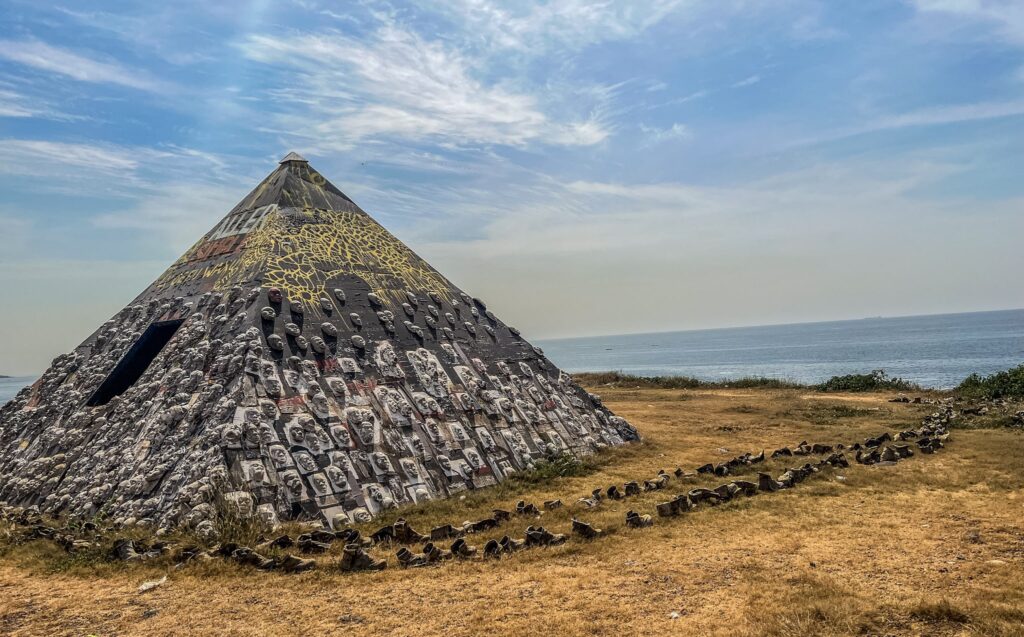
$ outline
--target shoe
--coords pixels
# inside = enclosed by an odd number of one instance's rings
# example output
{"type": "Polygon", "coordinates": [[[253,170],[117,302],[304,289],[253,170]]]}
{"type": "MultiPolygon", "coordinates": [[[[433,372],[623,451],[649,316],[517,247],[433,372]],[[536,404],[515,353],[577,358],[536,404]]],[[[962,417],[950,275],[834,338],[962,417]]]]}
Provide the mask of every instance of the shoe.
{"type": "Polygon", "coordinates": [[[416,532],[407,522],[404,518],[400,518],[393,524],[394,536],[397,541],[408,544],[422,542],[428,539],[428,537],[416,532]]]}
{"type": "Polygon", "coordinates": [[[696,505],[706,501],[713,505],[717,504],[721,501],[721,497],[714,491],[703,488],[696,488],[688,492],[687,496],[690,502],[696,505]]]}
{"type": "Polygon", "coordinates": [[[396,557],[400,566],[404,568],[408,568],[426,566],[428,562],[427,557],[422,554],[416,554],[406,547],[402,547],[396,552],[396,557]]]}
{"type": "Polygon", "coordinates": [[[741,493],[747,496],[752,496],[757,494],[758,488],[756,484],[752,482],[743,480],[736,480],[730,483],[735,489],[735,494],[741,493]]]}
{"type": "Polygon", "coordinates": [[[784,486],[775,480],[769,475],[765,473],[758,473],[758,490],[765,492],[775,492],[781,490],[784,486]]]}
{"type": "Polygon", "coordinates": [[[279,570],[290,573],[298,573],[310,570],[316,567],[316,561],[312,559],[303,559],[290,554],[287,554],[278,561],[279,570]]]}
{"type": "Polygon", "coordinates": [[[385,560],[376,560],[371,556],[358,544],[351,543],[346,545],[343,551],[340,566],[341,571],[382,570],[386,568],[387,564],[385,560]]]}
{"type": "Polygon", "coordinates": [[[500,558],[502,550],[498,540],[491,539],[484,545],[483,554],[484,559],[493,558],[500,558]]]}
{"type": "Polygon", "coordinates": [[[431,541],[435,541],[458,537],[460,532],[454,528],[451,524],[446,524],[434,528],[431,530],[429,538],[431,541]]]}
{"type": "Polygon", "coordinates": [[[426,557],[429,563],[435,563],[451,559],[455,556],[451,552],[443,549],[430,542],[429,542],[423,546],[423,553],[426,557]]]}
{"type": "Polygon", "coordinates": [[[476,548],[467,544],[464,538],[459,538],[454,541],[450,549],[452,555],[462,559],[471,559],[477,552],[476,548]]]}
{"type": "Polygon", "coordinates": [[[626,525],[631,528],[643,528],[653,526],[653,518],[649,515],[641,515],[631,510],[626,513],[626,525]]]}
{"type": "Polygon", "coordinates": [[[521,549],[525,546],[525,542],[521,540],[516,540],[505,534],[498,542],[501,552],[512,553],[521,549]]]}
{"type": "Polygon", "coordinates": [[[574,518],[572,521],[572,532],[575,534],[580,536],[585,539],[594,539],[604,532],[600,529],[595,529],[594,527],[587,523],[582,522],[574,518]]]}
{"type": "Polygon", "coordinates": [[[382,527],[370,535],[370,538],[374,544],[379,544],[390,543],[395,540],[394,529],[394,525],[389,525],[382,527]]]}
{"type": "Polygon", "coordinates": [[[315,553],[320,554],[325,553],[330,549],[330,545],[313,539],[310,534],[303,534],[298,537],[296,545],[301,552],[306,553],[315,553]]]}
{"type": "Polygon", "coordinates": [[[734,486],[733,483],[727,483],[719,486],[712,490],[724,501],[730,501],[739,491],[738,487],[734,486]]]}
{"type": "Polygon", "coordinates": [[[280,549],[288,548],[294,545],[293,539],[289,535],[285,534],[271,540],[257,545],[257,548],[261,550],[280,549]]]}

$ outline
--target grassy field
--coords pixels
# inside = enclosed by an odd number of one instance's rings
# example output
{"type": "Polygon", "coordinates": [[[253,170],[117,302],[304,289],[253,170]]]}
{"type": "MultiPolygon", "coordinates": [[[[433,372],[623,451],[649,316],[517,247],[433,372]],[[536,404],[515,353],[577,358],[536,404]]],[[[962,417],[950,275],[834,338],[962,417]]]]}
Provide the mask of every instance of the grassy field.
{"type": "MultiPolygon", "coordinates": [[[[485,518],[493,507],[512,508],[519,498],[538,503],[558,497],[568,505],[538,519],[552,532],[568,532],[573,514],[607,531],[603,538],[523,551],[497,561],[448,563],[427,569],[397,569],[392,550],[373,549],[375,556],[389,556],[389,568],[381,573],[339,574],[337,544],[313,572],[296,575],[260,572],[218,560],[173,570],[166,561],[132,565],[71,557],[53,543],[42,541],[0,547],[0,634],[21,635],[514,635],[537,634],[562,635],[1023,635],[1024,624],[1024,433],[1002,427],[957,429],[948,448],[933,456],[918,455],[891,467],[852,467],[820,474],[792,490],[736,500],[671,519],[656,519],[652,529],[626,529],[622,521],[627,508],[653,514],[655,503],[696,486],[717,486],[720,477],[672,483],[668,490],[584,510],[571,504],[597,487],[654,477],[659,469],[686,468],[801,442],[850,442],[885,431],[915,427],[931,407],[887,402],[893,393],[824,393],[792,388],[641,389],[595,387],[610,407],[640,428],[645,442],[604,453],[587,464],[587,475],[509,485],[401,512],[422,533],[437,523],[485,518]],[[169,580],[153,591],[138,593],[138,584],[166,575],[169,580]]],[[[515,517],[498,531],[470,537],[475,546],[506,533],[517,535],[536,520],[515,517]]],[[[777,475],[787,463],[772,460],[761,467],[777,475]]]]}

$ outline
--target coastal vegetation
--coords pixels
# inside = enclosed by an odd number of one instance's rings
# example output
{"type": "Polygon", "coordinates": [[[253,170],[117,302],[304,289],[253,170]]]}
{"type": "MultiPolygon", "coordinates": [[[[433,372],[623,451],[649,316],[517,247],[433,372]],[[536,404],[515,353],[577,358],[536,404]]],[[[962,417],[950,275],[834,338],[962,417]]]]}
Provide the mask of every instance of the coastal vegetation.
{"type": "Polygon", "coordinates": [[[832,377],[823,383],[809,384],[786,379],[763,377],[745,377],[727,380],[711,381],[685,376],[637,376],[615,371],[611,372],[588,372],[573,375],[580,383],[597,386],[626,387],[660,389],[717,389],[740,388],[800,389],[828,392],[921,391],[920,386],[900,378],[889,377],[884,370],[876,370],[866,374],[852,374],[832,377]]]}
{"type": "Polygon", "coordinates": [[[982,376],[978,374],[973,374],[966,378],[955,390],[956,394],[966,398],[975,399],[1024,399],[1024,364],[1015,368],[987,376],[982,376]]]}
{"type": "Polygon", "coordinates": [[[890,391],[921,391],[920,387],[915,384],[900,378],[893,378],[888,376],[885,371],[880,369],[866,374],[853,374],[838,376],[834,376],[822,383],[811,387],[820,391],[829,392],[867,392],[890,391]]]}
{"type": "Polygon", "coordinates": [[[891,377],[883,370],[874,370],[869,373],[834,376],[821,383],[808,384],[786,379],[762,377],[746,377],[726,380],[712,381],[685,376],[642,376],[627,374],[618,371],[604,372],[585,372],[572,375],[581,383],[596,387],[647,389],[722,389],[735,388],[803,389],[825,392],[882,392],[887,391],[947,393],[969,400],[1024,399],[1024,364],[1017,367],[985,376],[976,373],[969,376],[952,390],[926,390],[914,383],[898,377],[891,377]]]}

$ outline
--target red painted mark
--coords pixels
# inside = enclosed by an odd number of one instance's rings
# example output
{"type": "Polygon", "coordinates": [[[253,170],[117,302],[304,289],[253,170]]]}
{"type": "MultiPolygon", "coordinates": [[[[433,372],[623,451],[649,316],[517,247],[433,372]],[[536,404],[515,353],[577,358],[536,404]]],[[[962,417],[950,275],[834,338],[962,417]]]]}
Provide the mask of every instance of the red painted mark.
{"type": "Polygon", "coordinates": [[[332,357],[328,357],[323,359],[322,361],[318,360],[317,363],[318,367],[322,372],[327,373],[339,370],[340,366],[336,359],[332,357]]]}
{"type": "Polygon", "coordinates": [[[300,407],[304,406],[304,399],[300,396],[296,396],[294,397],[282,398],[277,400],[276,402],[279,407],[300,407]]]}

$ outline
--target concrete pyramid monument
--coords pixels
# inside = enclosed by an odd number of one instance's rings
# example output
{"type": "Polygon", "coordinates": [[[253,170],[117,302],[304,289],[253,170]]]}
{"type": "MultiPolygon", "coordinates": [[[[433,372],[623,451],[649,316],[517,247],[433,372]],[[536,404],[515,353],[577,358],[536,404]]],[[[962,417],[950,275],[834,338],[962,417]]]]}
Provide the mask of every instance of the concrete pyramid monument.
{"type": "Polygon", "coordinates": [[[469,297],[382,227],[294,152],[152,285],[69,354],[59,356],[41,378],[0,410],[0,500],[19,505],[37,505],[43,512],[169,529],[185,526],[212,533],[223,510],[258,516],[269,525],[292,519],[320,520],[334,526],[367,520],[384,509],[491,485],[553,453],[582,454],[637,438],[636,430],[601,405],[475,298],[469,297]]]}

